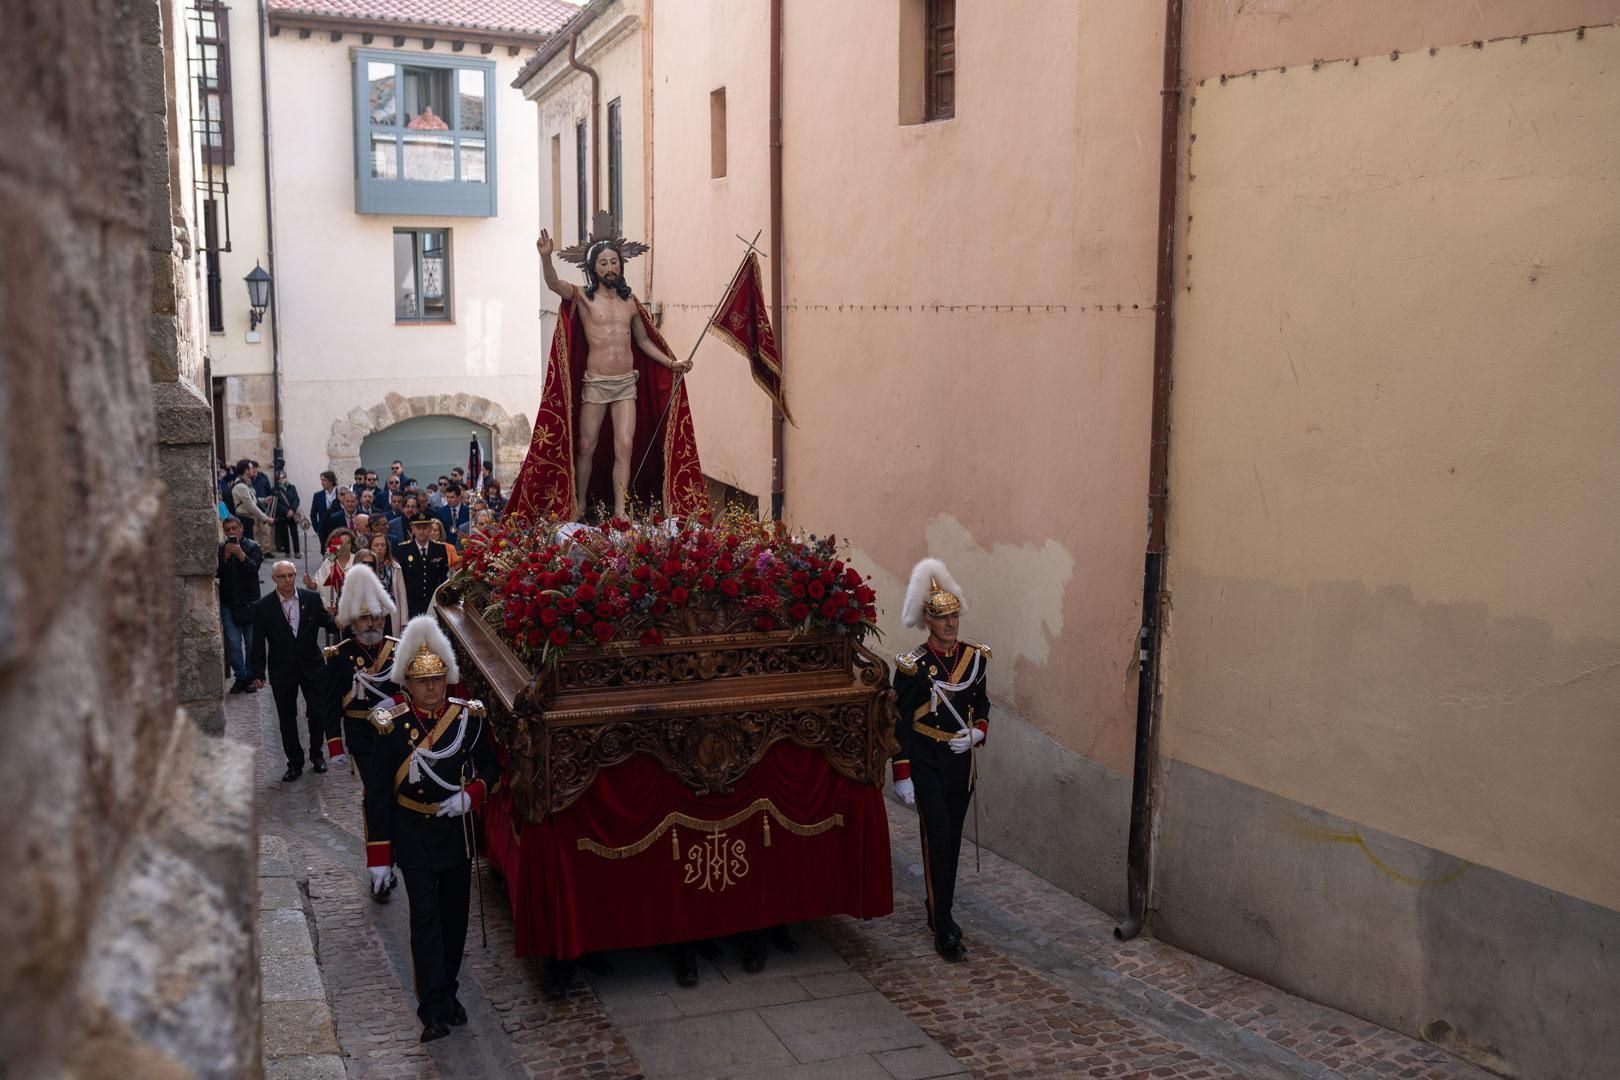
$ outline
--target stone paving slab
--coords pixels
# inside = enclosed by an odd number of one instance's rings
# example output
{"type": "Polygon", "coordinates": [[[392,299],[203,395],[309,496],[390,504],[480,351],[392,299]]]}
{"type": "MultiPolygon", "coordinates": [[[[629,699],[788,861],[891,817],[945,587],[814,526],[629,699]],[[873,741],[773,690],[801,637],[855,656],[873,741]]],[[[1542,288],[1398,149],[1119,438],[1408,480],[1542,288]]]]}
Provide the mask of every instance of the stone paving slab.
{"type": "Polygon", "coordinates": [[[265,1063],[264,1080],[345,1080],[346,1074],[342,1058],[336,1054],[324,1055],[284,1057],[265,1063]]]}
{"type": "Polygon", "coordinates": [[[771,1070],[758,1074],[754,1080],[892,1080],[891,1076],[871,1055],[862,1054],[829,1059],[813,1063],[796,1065],[776,1070],[771,1070]]]}
{"type": "Polygon", "coordinates": [[[874,1057],[893,1080],[934,1080],[942,1077],[968,1075],[962,1070],[961,1063],[935,1044],[880,1053],[874,1057]]]}
{"type": "Polygon", "coordinates": [[[264,1055],[268,1059],[297,1056],[337,1054],[339,1049],[330,1009],[323,1000],[318,1002],[306,1001],[265,1002],[262,1007],[264,1055]]]}
{"type": "Polygon", "coordinates": [[[759,1014],[800,1062],[813,1062],[849,1055],[921,1046],[931,1042],[928,1035],[881,994],[874,992],[815,1000],[761,1009],[759,1014]]]}
{"type": "Polygon", "coordinates": [[[771,1068],[796,1065],[800,1062],[756,1012],[748,1011],[692,1017],[624,1027],[623,1032],[648,1080],[713,1078],[752,1077],[771,1068]]]}

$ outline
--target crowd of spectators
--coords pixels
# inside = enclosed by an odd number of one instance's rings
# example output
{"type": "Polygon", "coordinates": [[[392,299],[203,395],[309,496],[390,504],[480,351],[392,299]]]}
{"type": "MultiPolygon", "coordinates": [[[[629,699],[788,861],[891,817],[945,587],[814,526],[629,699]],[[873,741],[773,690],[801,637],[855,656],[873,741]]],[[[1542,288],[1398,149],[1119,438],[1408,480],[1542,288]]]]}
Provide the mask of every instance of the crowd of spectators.
{"type": "Polygon", "coordinates": [[[467,485],[464,469],[456,468],[423,486],[407,474],[401,461],[391,461],[387,475],[362,467],[355,470],[350,485],[340,487],[336,473],[324,470],[306,509],[296,486],[279,470],[267,476],[256,460],[244,459],[220,469],[218,490],[221,533],[217,578],[220,613],[232,693],[254,692],[264,685],[262,672],[255,676],[253,658],[265,634],[264,621],[282,608],[261,603],[260,570],[267,553],[304,559],[303,588],[316,595],[327,612],[335,615],[347,572],[358,562],[371,566],[403,615],[407,611],[405,574],[401,570],[402,549],[413,540],[412,522],[427,514],[429,543],[442,548],[451,567],[457,562],[463,540],[497,521],[508,503],[486,462],[474,488],[467,485]],[[311,555],[320,560],[312,572],[308,561],[311,555]]]}

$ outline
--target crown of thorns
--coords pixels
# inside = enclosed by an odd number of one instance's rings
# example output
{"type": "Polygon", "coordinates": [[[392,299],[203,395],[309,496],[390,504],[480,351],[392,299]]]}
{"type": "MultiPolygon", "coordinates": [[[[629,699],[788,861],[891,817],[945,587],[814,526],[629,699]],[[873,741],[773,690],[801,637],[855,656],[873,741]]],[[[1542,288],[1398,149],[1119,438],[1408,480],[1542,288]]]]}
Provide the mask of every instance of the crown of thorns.
{"type": "Polygon", "coordinates": [[[622,263],[649,250],[645,243],[625,240],[620,233],[611,213],[605,210],[599,210],[594,213],[591,236],[585,241],[557,251],[559,258],[582,269],[586,268],[590,253],[597,245],[605,243],[613,248],[618,254],[622,263]]]}

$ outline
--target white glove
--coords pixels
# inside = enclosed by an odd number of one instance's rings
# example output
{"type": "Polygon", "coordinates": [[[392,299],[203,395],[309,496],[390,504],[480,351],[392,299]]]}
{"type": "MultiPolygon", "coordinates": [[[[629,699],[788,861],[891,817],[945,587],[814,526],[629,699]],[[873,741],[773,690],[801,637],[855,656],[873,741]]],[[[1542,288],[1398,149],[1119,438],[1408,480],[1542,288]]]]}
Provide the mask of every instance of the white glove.
{"type": "Polygon", "coordinates": [[[439,803],[435,816],[462,816],[471,809],[471,797],[464,791],[457,791],[439,803]]]}
{"type": "Polygon", "coordinates": [[[894,788],[896,794],[904,806],[914,807],[916,803],[915,792],[913,781],[909,778],[895,781],[894,788]]]}
{"type": "Polygon", "coordinates": [[[965,753],[973,747],[983,742],[985,738],[985,732],[975,727],[952,738],[948,744],[953,753],[960,754],[965,753]]]}
{"type": "Polygon", "coordinates": [[[329,765],[336,767],[341,767],[347,764],[349,760],[348,754],[340,753],[333,756],[329,759],[329,765]]]}
{"type": "Polygon", "coordinates": [[[388,889],[391,884],[392,868],[387,866],[374,866],[368,868],[371,881],[371,889],[374,894],[380,894],[388,889]]]}

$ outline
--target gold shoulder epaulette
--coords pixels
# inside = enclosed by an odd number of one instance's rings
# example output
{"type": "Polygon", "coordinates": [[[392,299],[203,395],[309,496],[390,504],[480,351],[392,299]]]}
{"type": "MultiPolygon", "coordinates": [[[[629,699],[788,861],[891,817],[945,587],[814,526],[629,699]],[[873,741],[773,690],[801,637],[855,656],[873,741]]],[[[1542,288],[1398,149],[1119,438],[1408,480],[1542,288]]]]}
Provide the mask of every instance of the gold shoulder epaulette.
{"type": "Polygon", "coordinates": [[[403,701],[390,705],[381,705],[372,711],[370,718],[373,725],[380,734],[387,734],[393,730],[395,718],[409,711],[410,707],[409,702],[403,701]]]}
{"type": "Polygon", "coordinates": [[[330,660],[338,656],[341,651],[341,644],[335,644],[324,647],[323,652],[325,660],[330,660]]]}
{"type": "Polygon", "coordinates": [[[963,639],[963,643],[975,649],[981,653],[986,660],[992,659],[993,655],[991,648],[981,643],[963,639]]]}
{"type": "Polygon", "coordinates": [[[896,669],[901,673],[908,676],[916,674],[919,662],[925,650],[925,646],[920,645],[907,653],[897,654],[895,661],[896,669]]]}

